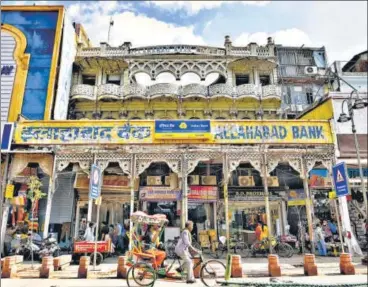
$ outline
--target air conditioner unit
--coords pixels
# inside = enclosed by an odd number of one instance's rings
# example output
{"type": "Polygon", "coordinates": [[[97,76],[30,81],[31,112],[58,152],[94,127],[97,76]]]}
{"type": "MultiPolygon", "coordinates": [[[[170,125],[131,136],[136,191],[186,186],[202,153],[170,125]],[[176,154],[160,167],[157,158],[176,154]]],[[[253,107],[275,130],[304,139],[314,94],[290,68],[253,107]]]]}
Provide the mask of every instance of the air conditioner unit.
{"type": "Polygon", "coordinates": [[[315,66],[306,66],[304,69],[304,73],[307,75],[314,75],[318,74],[318,68],[315,66]]]}
{"type": "Polygon", "coordinates": [[[267,180],[267,185],[270,187],[275,187],[279,186],[278,176],[277,178],[277,176],[270,176],[272,177],[268,177],[267,180]]]}
{"type": "Polygon", "coordinates": [[[200,178],[199,175],[189,175],[188,178],[188,185],[199,185],[200,178]]]}
{"type": "Polygon", "coordinates": [[[202,176],[201,179],[201,184],[204,185],[216,185],[217,183],[216,176],[202,176]]]}
{"type": "Polygon", "coordinates": [[[239,186],[255,186],[254,179],[254,177],[252,176],[239,176],[238,178],[239,186]]]}
{"type": "Polygon", "coordinates": [[[178,177],[176,173],[172,173],[168,176],[165,176],[165,184],[166,186],[170,186],[170,188],[178,188],[178,177]]]}
{"type": "Polygon", "coordinates": [[[300,112],[304,110],[303,105],[296,105],[296,111],[300,112]]]}
{"type": "Polygon", "coordinates": [[[149,186],[153,186],[162,185],[162,183],[161,176],[147,176],[147,185],[149,186]]]}
{"type": "Polygon", "coordinates": [[[169,176],[165,176],[165,181],[164,185],[167,186],[171,185],[170,184],[170,181],[171,177],[169,176]]]}

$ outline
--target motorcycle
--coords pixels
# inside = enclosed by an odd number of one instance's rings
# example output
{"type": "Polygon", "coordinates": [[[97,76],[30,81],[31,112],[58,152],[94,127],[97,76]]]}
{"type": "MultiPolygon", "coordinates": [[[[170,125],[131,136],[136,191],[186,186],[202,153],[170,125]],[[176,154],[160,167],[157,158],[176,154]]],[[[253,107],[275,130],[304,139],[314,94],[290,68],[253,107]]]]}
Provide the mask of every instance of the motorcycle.
{"type": "Polygon", "coordinates": [[[32,251],[34,256],[36,256],[40,250],[40,246],[36,244],[32,241],[27,239],[28,238],[22,238],[22,235],[18,234],[17,233],[11,243],[12,252],[10,253],[17,255],[23,255],[24,261],[31,260],[32,256],[32,251]]]}
{"type": "Polygon", "coordinates": [[[42,241],[41,247],[38,253],[39,257],[39,258],[42,262],[42,258],[44,257],[51,256],[56,257],[60,256],[61,249],[60,248],[55,238],[51,237],[51,233],[49,236],[42,241]]]}

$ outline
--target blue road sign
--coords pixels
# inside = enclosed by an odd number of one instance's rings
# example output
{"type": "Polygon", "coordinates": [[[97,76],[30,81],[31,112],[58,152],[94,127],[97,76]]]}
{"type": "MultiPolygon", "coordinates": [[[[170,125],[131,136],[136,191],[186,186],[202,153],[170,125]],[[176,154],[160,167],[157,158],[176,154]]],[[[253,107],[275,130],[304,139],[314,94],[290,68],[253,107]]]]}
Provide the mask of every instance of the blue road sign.
{"type": "Polygon", "coordinates": [[[337,197],[345,196],[349,194],[349,183],[348,181],[349,179],[347,175],[347,171],[346,167],[345,162],[343,162],[336,165],[332,167],[333,175],[333,179],[337,197]]]}
{"type": "Polygon", "coordinates": [[[100,168],[96,165],[94,163],[91,167],[90,181],[89,190],[89,198],[92,199],[97,199],[100,195],[101,187],[101,183],[102,177],[100,168]]]}

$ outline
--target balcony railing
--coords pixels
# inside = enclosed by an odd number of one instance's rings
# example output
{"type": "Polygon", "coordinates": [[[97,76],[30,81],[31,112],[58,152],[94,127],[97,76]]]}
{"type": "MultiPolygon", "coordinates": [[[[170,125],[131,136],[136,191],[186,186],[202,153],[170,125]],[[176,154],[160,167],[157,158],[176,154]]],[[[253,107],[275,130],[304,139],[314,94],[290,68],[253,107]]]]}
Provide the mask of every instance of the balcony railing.
{"type": "Polygon", "coordinates": [[[94,101],[96,99],[95,94],[95,86],[88,85],[84,84],[77,84],[72,87],[71,94],[71,98],[74,99],[81,99],[90,100],[94,101]]]}
{"type": "Polygon", "coordinates": [[[123,97],[123,91],[121,86],[114,84],[102,84],[104,85],[99,85],[97,88],[97,95],[98,99],[106,98],[115,99],[119,99],[123,97]]]}
{"type": "Polygon", "coordinates": [[[142,98],[146,98],[146,88],[145,86],[133,83],[132,84],[124,86],[123,91],[124,98],[137,97],[142,98]]]}
{"type": "Polygon", "coordinates": [[[96,100],[96,94],[98,100],[105,98],[120,100],[120,99],[136,97],[145,99],[163,96],[171,96],[181,98],[200,97],[204,98],[211,97],[225,97],[233,99],[249,97],[258,99],[262,94],[262,99],[266,99],[273,98],[281,100],[281,87],[277,85],[258,86],[254,84],[246,84],[234,87],[234,86],[227,84],[217,84],[209,86],[198,84],[189,84],[184,86],[168,83],[160,83],[147,87],[134,83],[123,86],[112,84],[104,84],[97,86],[93,86],[82,84],[73,85],[71,92],[71,98],[75,99],[96,100]]]}
{"type": "Polygon", "coordinates": [[[281,87],[278,85],[268,85],[266,86],[262,86],[262,95],[263,99],[272,98],[273,98],[281,100],[281,87]]]}
{"type": "Polygon", "coordinates": [[[183,86],[182,91],[182,95],[184,98],[193,97],[207,97],[208,95],[208,87],[204,85],[193,83],[195,84],[190,84],[183,86]]]}
{"type": "Polygon", "coordinates": [[[231,98],[235,95],[233,86],[232,86],[228,84],[217,84],[209,86],[209,96],[212,97],[227,97],[231,98]]]}
{"type": "Polygon", "coordinates": [[[237,96],[238,98],[247,97],[252,97],[257,98],[259,94],[259,92],[256,85],[254,84],[244,84],[236,87],[237,96]]]}
{"type": "Polygon", "coordinates": [[[167,83],[157,83],[159,84],[155,84],[149,87],[147,91],[147,96],[151,98],[153,98],[163,96],[178,96],[179,94],[179,86],[175,84],[167,83]]]}

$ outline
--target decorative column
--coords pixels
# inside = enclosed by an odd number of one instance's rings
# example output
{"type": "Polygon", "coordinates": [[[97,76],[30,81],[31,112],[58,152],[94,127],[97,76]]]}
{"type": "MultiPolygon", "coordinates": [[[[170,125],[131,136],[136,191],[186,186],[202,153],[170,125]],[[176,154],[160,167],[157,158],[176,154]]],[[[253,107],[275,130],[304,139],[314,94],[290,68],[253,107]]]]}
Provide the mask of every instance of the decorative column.
{"type": "Polygon", "coordinates": [[[228,193],[228,184],[230,173],[229,175],[228,165],[227,156],[228,155],[224,154],[223,161],[223,168],[224,188],[224,194],[225,214],[226,234],[227,249],[228,253],[230,250],[230,231],[229,212],[228,193]]]}
{"type": "Polygon", "coordinates": [[[79,229],[80,215],[80,201],[77,201],[76,208],[75,222],[74,229],[74,238],[77,238],[79,229]]]}
{"type": "MultiPolygon", "coordinates": [[[[131,216],[134,212],[134,190],[136,175],[136,155],[134,154],[132,154],[131,170],[130,177],[130,214],[131,216]]],[[[131,220],[130,220],[129,245],[129,250],[131,250],[132,246],[132,236],[133,224],[131,220]]],[[[139,178],[139,173],[138,176],[139,178]]]]}
{"type": "Polygon", "coordinates": [[[304,191],[306,196],[306,210],[308,226],[310,242],[311,242],[312,254],[316,253],[315,252],[315,246],[314,242],[315,242],[314,236],[313,221],[312,213],[313,213],[311,206],[312,199],[310,193],[308,182],[308,172],[309,174],[308,165],[303,157],[303,162],[302,167],[303,171],[301,175],[303,182],[304,191]]]}
{"type": "MultiPolygon", "coordinates": [[[[263,184],[264,188],[265,206],[267,219],[268,233],[268,238],[270,243],[272,242],[271,236],[272,234],[272,228],[271,217],[269,199],[268,182],[267,178],[268,178],[267,158],[267,157],[266,153],[263,149],[262,155],[263,161],[262,163],[263,167],[263,184]]],[[[270,253],[272,253],[272,245],[273,244],[269,244],[270,253]]]]}
{"type": "Polygon", "coordinates": [[[187,180],[187,166],[185,156],[183,153],[182,158],[182,191],[181,210],[182,208],[181,217],[181,226],[182,230],[185,226],[185,223],[188,219],[188,205],[187,203],[188,199],[187,180]]]}
{"type": "Polygon", "coordinates": [[[48,229],[50,220],[52,204],[52,200],[54,192],[54,184],[56,169],[56,158],[54,157],[53,167],[52,174],[50,175],[48,191],[47,198],[47,204],[45,214],[44,227],[43,234],[43,238],[46,238],[48,235],[48,229]]]}

